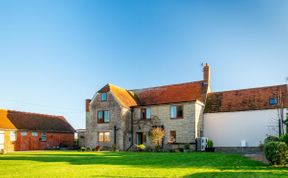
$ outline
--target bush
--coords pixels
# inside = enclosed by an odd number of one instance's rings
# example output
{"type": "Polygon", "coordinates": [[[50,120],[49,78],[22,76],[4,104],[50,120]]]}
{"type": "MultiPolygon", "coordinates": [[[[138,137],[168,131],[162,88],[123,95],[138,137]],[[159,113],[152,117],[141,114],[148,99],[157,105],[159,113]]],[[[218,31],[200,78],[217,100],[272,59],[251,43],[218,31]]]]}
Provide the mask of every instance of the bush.
{"type": "Polygon", "coordinates": [[[95,149],[95,151],[101,151],[102,149],[102,147],[100,146],[96,146],[95,149]]]}
{"type": "Polygon", "coordinates": [[[145,145],[143,144],[138,144],[140,145],[136,145],[137,150],[140,151],[144,151],[145,149],[145,145]]]}
{"type": "Polygon", "coordinates": [[[213,148],[214,144],[213,141],[209,139],[207,145],[208,148],[213,148]]]}
{"type": "Polygon", "coordinates": [[[259,144],[259,149],[262,153],[264,150],[264,145],[261,141],[259,144]]]}
{"type": "Polygon", "coordinates": [[[264,145],[269,142],[274,141],[275,142],[279,141],[279,138],[275,136],[270,136],[266,137],[264,141],[264,145]]]}
{"type": "Polygon", "coordinates": [[[150,136],[151,143],[155,146],[156,150],[160,150],[163,137],[165,136],[165,130],[164,132],[163,128],[157,127],[153,128],[150,131],[149,138],[150,136]]]}
{"type": "Polygon", "coordinates": [[[287,163],[288,159],[288,147],[284,142],[280,142],[270,141],[271,142],[267,142],[264,146],[264,152],[266,157],[268,161],[274,165],[285,165],[287,163]]]}
{"type": "Polygon", "coordinates": [[[112,147],[112,151],[119,151],[120,148],[117,144],[113,144],[112,147]]]}
{"type": "Polygon", "coordinates": [[[286,132],[286,134],[281,136],[280,139],[280,141],[285,142],[288,146],[288,134],[286,132]]]}
{"type": "Polygon", "coordinates": [[[3,155],[7,153],[5,149],[0,149],[0,155],[3,155]]]}
{"type": "Polygon", "coordinates": [[[81,147],[80,150],[81,151],[83,152],[86,151],[86,147],[81,147]]]}

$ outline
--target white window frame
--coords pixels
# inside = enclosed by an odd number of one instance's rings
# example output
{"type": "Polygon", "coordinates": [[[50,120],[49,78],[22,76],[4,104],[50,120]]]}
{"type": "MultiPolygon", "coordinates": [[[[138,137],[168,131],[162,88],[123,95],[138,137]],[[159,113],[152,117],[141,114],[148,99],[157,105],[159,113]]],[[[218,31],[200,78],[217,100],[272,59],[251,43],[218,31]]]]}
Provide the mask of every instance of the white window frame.
{"type": "Polygon", "coordinates": [[[21,136],[27,136],[28,134],[28,132],[26,131],[21,131],[20,135],[21,133],[21,136]]]}
{"type": "Polygon", "coordinates": [[[12,142],[17,140],[17,131],[10,131],[10,141],[12,141],[12,142]]]}
{"type": "Polygon", "coordinates": [[[32,135],[33,137],[37,137],[38,136],[38,132],[34,131],[32,131],[32,135]]]}

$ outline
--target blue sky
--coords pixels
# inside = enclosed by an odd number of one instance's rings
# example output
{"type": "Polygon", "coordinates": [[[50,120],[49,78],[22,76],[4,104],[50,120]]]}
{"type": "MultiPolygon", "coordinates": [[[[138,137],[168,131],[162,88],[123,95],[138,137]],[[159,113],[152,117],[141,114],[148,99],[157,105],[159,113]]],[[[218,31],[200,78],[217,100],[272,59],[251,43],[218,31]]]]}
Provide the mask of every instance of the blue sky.
{"type": "Polygon", "coordinates": [[[145,1],[111,0],[71,1],[60,0],[40,1],[0,1],[0,71],[1,77],[0,108],[5,108],[24,111],[63,115],[70,121],[75,128],[85,128],[85,99],[92,97],[97,90],[107,83],[112,83],[128,89],[132,89],[198,80],[202,79],[202,73],[201,62],[207,62],[211,65],[212,91],[218,91],[279,84],[285,83],[285,79],[288,75],[288,1],[242,0],[210,1],[206,0],[180,1],[157,0],[145,1]]]}

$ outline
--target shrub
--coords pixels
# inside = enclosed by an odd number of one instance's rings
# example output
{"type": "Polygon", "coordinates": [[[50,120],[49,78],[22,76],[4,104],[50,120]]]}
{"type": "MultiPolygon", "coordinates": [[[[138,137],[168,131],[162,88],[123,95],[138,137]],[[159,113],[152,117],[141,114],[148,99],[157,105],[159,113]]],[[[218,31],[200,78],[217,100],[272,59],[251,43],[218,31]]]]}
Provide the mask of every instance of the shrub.
{"type": "Polygon", "coordinates": [[[184,147],[184,149],[189,150],[190,148],[190,144],[185,144],[184,147]]]}
{"type": "Polygon", "coordinates": [[[260,140],[259,147],[259,149],[262,153],[264,150],[264,145],[260,140]]]}
{"type": "Polygon", "coordinates": [[[274,141],[276,142],[279,141],[279,138],[275,136],[269,136],[265,138],[264,143],[265,144],[269,142],[274,141]]]}
{"type": "Polygon", "coordinates": [[[150,136],[149,134],[152,143],[155,147],[157,150],[161,148],[161,146],[162,140],[165,135],[165,131],[161,128],[160,127],[156,127],[156,128],[151,129],[150,134],[150,136]]]}
{"type": "Polygon", "coordinates": [[[136,145],[137,150],[140,151],[144,151],[145,149],[145,145],[143,144],[138,144],[140,145],[136,145]]]}
{"type": "Polygon", "coordinates": [[[120,148],[117,144],[113,144],[112,147],[112,151],[119,151],[120,148]]]}
{"type": "Polygon", "coordinates": [[[96,146],[95,149],[95,151],[101,151],[102,149],[102,147],[100,146],[96,146]]]}
{"type": "Polygon", "coordinates": [[[208,148],[213,148],[214,144],[213,141],[209,139],[207,145],[208,148]]]}
{"type": "Polygon", "coordinates": [[[285,142],[288,146],[288,134],[287,133],[285,134],[280,137],[280,141],[285,142]]]}
{"type": "Polygon", "coordinates": [[[82,147],[79,149],[83,152],[86,151],[86,147],[82,147]]]}
{"type": "Polygon", "coordinates": [[[3,155],[7,153],[5,149],[0,149],[0,155],[3,155]]]}
{"type": "Polygon", "coordinates": [[[288,159],[288,147],[284,142],[280,142],[270,141],[264,145],[264,152],[266,157],[268,161],[274,165],[283,165],[287,163],[288,159]]]}

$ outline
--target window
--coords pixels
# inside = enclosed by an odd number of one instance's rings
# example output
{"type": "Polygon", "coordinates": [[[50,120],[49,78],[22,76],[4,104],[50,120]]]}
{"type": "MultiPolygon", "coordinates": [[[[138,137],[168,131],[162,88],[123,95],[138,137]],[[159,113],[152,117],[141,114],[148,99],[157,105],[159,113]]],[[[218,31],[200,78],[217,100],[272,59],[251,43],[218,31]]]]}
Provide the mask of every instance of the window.
{"type": "Polygon", "coordinates": [[[34,131],[32,132],[32,136],[37,137],[38,136],[38,132],[34,131]]]}
{"type": "Polygon", "coordinates": [[[140,118],[141,116],[141,119],[147,120],[145,119],[151,119],[151,108],[141,108],[140,114],[141,114],[140,118]]]}
{"type": "Polygon", "coordinates": [[[108,131],[104,131],[106,132],[98,132],[98,141],[101,142],[110,142],[110,132],[108,131]]]}
{"type": "Polygon", "coordinates": [[[275,105],[279,103],[278,102],[277,98],[270,98],[269,101],[270,106],[271,105],[275,105]]]}
{"type": "Polygon", "coordinates": [[[183,106],[181,105],[177,105],[179,106],[171,106],[170,110],[170,114],[172,119],[178,119],[183,118],[183,106]]]}
{"type": "Polygon", "coordinates": [[[102,110],[104,111],[98,111],[97,118],[98,116],[98,123],[109,123],[110,121],[109,111],[102,110]]]}
{"type": "Polygon", "coordinates": [[[21,136],[27,136],[28,132],[27,134],[27,131],[22,131],[21,134],[21,136]]]}
{"type": "Polygon", "coordinates": [[[174,130],[170,131],[170,134],[169,143],[175,143],[176,141],[176,132],[177,131],[174,130]]]}
{"type": "Polygon", "coordinates": [[[15,131],[10,131],[10,141],[16,141],[17,139],[17,132],[15,131]]]}
{"type": "Polygon", "coordinates": [[[46,141],[47,139],[46,133],[44,132],[42,132],[41,137],[41,141],[46,141]]]}
{"type": "Polygon", "coordinates": [[[101,93],[101,101],[107,101],[107,93],[101,93]]]}

